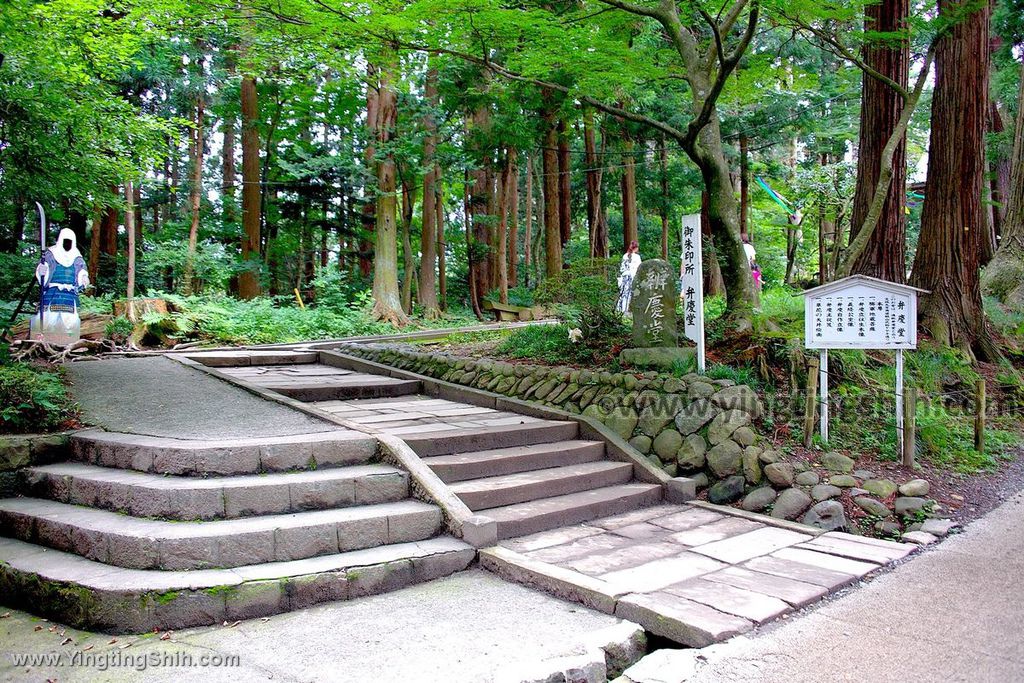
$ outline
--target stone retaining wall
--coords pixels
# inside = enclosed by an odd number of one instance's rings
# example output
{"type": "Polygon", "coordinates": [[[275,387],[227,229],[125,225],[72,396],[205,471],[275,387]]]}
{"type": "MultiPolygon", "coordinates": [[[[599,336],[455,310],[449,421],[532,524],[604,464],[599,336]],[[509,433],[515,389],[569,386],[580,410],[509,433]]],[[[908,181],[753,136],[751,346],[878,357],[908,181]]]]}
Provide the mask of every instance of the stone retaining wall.
{"type": "Polygon", "coordinates": [[[44,435],[20,435],[0,436],[0,498],[14,496],[18,488],[18,471],[26,467],[51,463],[65,456],[69,437],[69,432],[44,435]]]}
{"type": "Polygon", "coordinates": [[[694,476],[702,487],[710,481],[739,476],[752,486],[762,482],[761,448],[752,422],[763,413],[763,406],[753,390],[730,380],[712,380],[694,373],[678,378],[650,372],[639,374],[601,372],[569,368],[509,363],[487,359],[472,359],[451,354],[420,352],[392,345],[374,344],[342,344],[337,350],[354,356],[445,381],[539,403],[600,420],[670,476],[694,476]]]}

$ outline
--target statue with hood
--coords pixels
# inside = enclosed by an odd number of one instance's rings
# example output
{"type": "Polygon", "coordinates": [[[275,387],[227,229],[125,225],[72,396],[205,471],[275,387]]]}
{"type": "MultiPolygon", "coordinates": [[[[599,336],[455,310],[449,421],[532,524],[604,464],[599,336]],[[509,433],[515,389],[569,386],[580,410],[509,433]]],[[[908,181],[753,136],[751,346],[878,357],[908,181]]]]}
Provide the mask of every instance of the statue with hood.
{"type": "Polygon", "coordinates": [[[31,319],[31,337],[56,345],[69,345],[80,338],[80,318],[78,313],[79,293],[89,286],[90,282],[85,262],[77,248],[75,232],[66,228],[61,230],[55,244],[45,251],[36,271],[36,278],[40,282],[42,293],[39,313],[31,319]]]}

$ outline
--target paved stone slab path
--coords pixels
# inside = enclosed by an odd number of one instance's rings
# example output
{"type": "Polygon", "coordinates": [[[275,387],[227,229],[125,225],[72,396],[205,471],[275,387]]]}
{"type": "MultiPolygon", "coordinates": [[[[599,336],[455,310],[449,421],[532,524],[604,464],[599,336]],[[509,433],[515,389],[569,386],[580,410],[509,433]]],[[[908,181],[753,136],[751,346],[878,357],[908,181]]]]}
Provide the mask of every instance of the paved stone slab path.
{"type": "Polygon", "coordinates": [[[187,439],[225,439],[282,436],[339,430],[337,426],[239,390],[200,371],[162,357],[148,357],[75,362],[68,366],[73,396],[82,409],[83,421],[112,431],[187,439]]]}
{"type": "Polygon", "coordinates": [[[755,515],[733,516],[727,508],[691,505],[661,505],[502,542],[499,549],[482,551],[481,563],[486,567],[642,624],[650,631],[690,646],[703,646],[729,638],[814,601],[912,552],[913,546],[837,533],[816,534],[792,524],[787,529],[755,515]]]}

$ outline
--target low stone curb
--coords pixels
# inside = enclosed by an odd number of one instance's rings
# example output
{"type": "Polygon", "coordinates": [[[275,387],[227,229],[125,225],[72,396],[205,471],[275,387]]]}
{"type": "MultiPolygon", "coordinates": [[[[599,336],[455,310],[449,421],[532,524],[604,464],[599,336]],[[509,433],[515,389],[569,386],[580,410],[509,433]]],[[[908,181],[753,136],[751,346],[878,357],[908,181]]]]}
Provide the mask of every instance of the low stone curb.
{"type": "Polygon", "coordinates": [[[27,467],[52,463],[64,457],[70,437],[74,432],[69,431],[52,434],[13,435],[0,437],[0,498],[16,495],[19,483],[18,471],[27,467]]]}
{"type": "Polygon", "coordinates": [[[144,571],[107,566],[75,555],[49,550],[11,539],[0,539],[0,555],[7,559],[0,564],[0,594],[11,607],[30,610],[74,627],[118,634],[176,629],[266,616],[309,607],[327,601],[344,600],[391,591],[416,583],[437,579],[465,569],[474,561],[475,551],[457,539],[441,537],[419,542],[385,546],[307,560],[215,570],[193,571],[144,571]]]}

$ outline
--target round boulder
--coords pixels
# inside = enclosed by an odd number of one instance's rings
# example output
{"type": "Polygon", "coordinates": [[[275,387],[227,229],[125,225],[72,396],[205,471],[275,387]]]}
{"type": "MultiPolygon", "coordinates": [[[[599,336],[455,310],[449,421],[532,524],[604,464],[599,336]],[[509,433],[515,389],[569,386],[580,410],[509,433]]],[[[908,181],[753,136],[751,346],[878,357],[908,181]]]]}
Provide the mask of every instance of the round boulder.
{"type": "Polygon", "coordinates": [[[829,471],[840,473],[851,473],[854,468],[854,460],[846,456],[836,452],[827,452],[821,458],[821,464],[829,471]]]}
{"type": "Polygon", "coordinates": [[[711,503],[718,504],[726,504],[734,502],[742,496],[745,484],[745,479],[741,476],[731,476],[716,483],[710,487],[708,494],[708,499],[711,503]]]}
{"type": "Polygon", "coordinates": [[[654,452],[664,461],[671,461],[675,459],[678,451],[682,445],[683,441],[682,435],[678,432],[671,429],[667,429],[658,434],[653,443],[654,452]]]}
{"type": "Polygon", "coordinates": [[[802,520],[804,524],[817,527],[829,531],[833,531],[846,528],[847,522],[842,504],[837,501],[831,500],[826,500],[816,504],[807,511],[802,520]]]}
{"type": "Polygon", "coordinates": [[[914,479],[903,484],[898,487],[899,492],[902,496],[913,497],[920,497],[927,496],[930,491],[930,487],[929,482],[923,479],[914,479]]]}
{"type": "Polygon", "coordinates": [[[770,516],[777,518],[791,520],[795,519],[811,506],[812,501],[809,495],[800,489],[794,488],[790,488],[781,492],[776,500],[770,516]]]}
{"type": "Polygon", "coordinates": [[[795,483],[802,486],[812,487],[819,484],[820,479],[818,474],[812,471],[805,472],[802,472],[795,477],[795,483]]]}
{"type": "Polygon", "coordinates": [[[885,504],[872,498],[866,496],[854,497],[854,503],[870,515],[876,517],[883,518],[887,518],[891,516],[891,512],[885,504]]]}
{"type": "Polygon", "coordinates": [[[793,485],[794,481],[794,472],[793,467],[790,463],[780,462],[767,465],[764,469],[764,474],[771,483],[778,487],[789,487],[793,485]]]}
{"type": "Polygon", "coordinates": [[[734,441],[728,440],[723,443],[717,445],[707,452],[706,456],[708,467],[720,478],[735,474],[741,469],[742,449],[734,441]]]}
{"type": "Polygon", "coordinates": [[[753,490],[745,496],[741,504],[742,509],[753,512],[759,512],[763,510],[776,500],[777,495],[774,489],[769,486],[764,486],[753,490]]]}
{"type": "Polygon", "coordinates": [[[868,491],[873,496],[879,498],[887,498],[893,495],[897,489],[896,483],[888,479],[870,479],[863,482],[862,488],[868,491]]]}
{"type": "Polygon", "coordinates": [[[629,444],[639,452],[645,455],[650,453],[652,442],[651,438],[645,435],[639,435],[629,440],[629,444]]]}
{"type": "Polygon", "coordinates": [[[691,434],[684,439],[681,446],[676,454],[677,463],[683,471],[696,470],[703,468],[706,462],[707,442],[698,434],[691,434]]]}
{"type": "Polygon", "coordinates": [[[841,496],[842,491],[840,488],[827,484],[817,484],[811,490],[811,496],[816,501],[823,501],[841,496]]]}
{"type": "Polygon", "coordinates": [[[708,440],[713,446],[723,442],[731,437],[739,428],[744,427],[750,424],[750,417],[747,413],[737,410],[730,410],[719,414],[712,420],[708,430],[708,440]]]}

